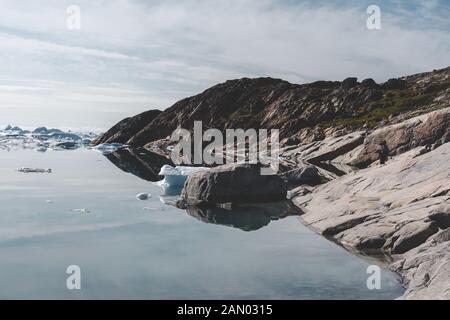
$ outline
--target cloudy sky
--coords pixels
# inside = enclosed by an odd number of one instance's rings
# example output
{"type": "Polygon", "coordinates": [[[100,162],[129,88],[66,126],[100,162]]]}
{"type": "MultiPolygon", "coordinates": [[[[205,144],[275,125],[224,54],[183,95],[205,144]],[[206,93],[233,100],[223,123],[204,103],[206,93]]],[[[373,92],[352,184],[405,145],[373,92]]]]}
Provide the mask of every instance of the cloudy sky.
{"type": "Polygon", "coordinates": [[[36,1],[14,0],[0,0],[0,126],[8,124],[30,127],[42,125],[66,128],[105,129],[124,117],[154,108],[165,109],[181,98],[196,94],[217,83],[233,78],[268,76],[282,78],[299,84],[320,79],[339,80],[349,76],[368,77],[381,81],[394,77],[450,66],[450,0],[385,0],[381,1],[341,0],[328,1],[296,0],[189,0],[178,1],[142,0],[42,0],[36,1]],[[373,3],[381,7],[381,30],[367,30],[367,7],[373,3]],[[76,4],[81,10],[81,30],[67,29],[67,7],[76,4]]]}

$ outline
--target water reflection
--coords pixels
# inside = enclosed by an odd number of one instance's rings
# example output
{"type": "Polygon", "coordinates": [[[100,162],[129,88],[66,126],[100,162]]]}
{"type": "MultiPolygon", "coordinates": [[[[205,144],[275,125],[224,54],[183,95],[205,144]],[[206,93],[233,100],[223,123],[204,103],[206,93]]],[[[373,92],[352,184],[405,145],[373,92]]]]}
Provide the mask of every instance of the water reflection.
{"type": "Polygon", "coordinates": [[[173,165],[170,160],[160,155],[148,151],[144,149],[121,149],[111,153],[105,154],[105,157],[113,163],[117,167],[123,171],[134,175],[145,180],[155,182],[164,178],[158,175],[161,167],[166,164],[173,165]]]}
{"type": "Polygon", "coordinates": [[[282,202],[256,204],[234,205],[219,207],[189,207],[185,210],[189,215],[203,222],[227,226],[243,230],[244,231],[254,231],[262,228],[270,224],[270,222],[294,215],[300,215],[302,212],[288,201],[280,201],[282,202]]]}
{"type": "Polygon", "coordinates": [[[105,162],[102,154],[85,150],[39,153],[29,150],[15,152],[3,152],[0,156],[0,172],[2,179],[0,195],[1,210],[0,221],[0,296],[9,299],[258,299],[393,299],[404,293],[393,274],[382,269],[380,290],[368,290],[366,285],[368,264],[331,243],[299,223],[298,217],[285,217],[292,214],[287,203],[251,205],[231,210],[221,209],[190,209],[188,213],[197,215],[195,220],[181,210],[160,204],[156,195],[145,202],[136,200],[135,195],[141,192],[160,194],[161,190],[155,184],[121,172],[105,162]],[[74,262],[86,271],[82,279],[82,290],[67,290],[65,269],[74,262]],[[51,167],[54,173],[47,175],[23,175],[12,169],[31,164],[42,168],[51,167]],[[86,208],[93,214],[75,214],[72,209],[86,208]],[[216,223],[230,227],[215,226],[209,223],[216,223]],[[257,232],[244,232],[240,230],[258,230],[257,232]]]}
{"type": "MultiPolygon", "coordinates": [[[[287,200],[282,202],[253,204],[247,204],[231,205],[219,207],[189,207],[185,210],[189,215],[203,222],[222,225],[232,227],[246,231],[254,231],[266,226],[272,221],[277,220],[294,215],[300,215],[301,211],[287,200]]],[[[151,152],[144,150],[122,149],[105,155],[108,159],[121,170],[132,174],[142,179],[155,182],[164,178],[158,175],[160,168],[165,164],[173,165],[169,159],[151,152]]],[[[160,185],[162,192],[160,199],[162,203],[176,207],[182,188],[178,186],[168,186],[160,185]]]]}

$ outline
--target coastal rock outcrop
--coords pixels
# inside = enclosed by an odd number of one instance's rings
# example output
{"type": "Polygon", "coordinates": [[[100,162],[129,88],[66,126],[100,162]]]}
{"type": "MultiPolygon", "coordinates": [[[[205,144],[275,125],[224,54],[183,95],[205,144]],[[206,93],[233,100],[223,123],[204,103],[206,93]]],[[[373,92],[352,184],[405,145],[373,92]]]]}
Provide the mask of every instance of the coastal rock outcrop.
{"type": "Polygon", "coordinates": [[[390,267],[395,271],[402,275],[403,281],[407,288],[402,298],[415,300],[422,299],[450,300],[450,283],[449,279],[450,271],[450,242],[448,237],[440,243],[433,240],[444,233],[448,234],[450,230],[446,229],[430,239],[430,240],[418,247],[409,251],[405,254],[395,263],[390,267]]]}
{"type": "Polygon", "coordinates": [[[370,167],[344,176],[317,187],[307,193],[298,192],[292,201],[306,213],[300,217],[305,224],[320,233],[333,238],[348,247],[369,252],[381,250],[394,255],[403,264],[394,264],[393,268],[400,272],[407,280],[408,289],[404,297],[409,299],[438,297],[450,299],[450,279],[448,269],[450,262],[450,244],[447,235],[450,194],[450,143],[445,143],[440,147],[419,156],[417,148],[391,159],[386,165],[370,167]]]}
{"type": "Polygon", "coordinates": [[[277,175],[261,175],[261,166],[254,164],[230,164],[217,167],[210,170],[195,173],[188,178],[183,189],[181,197],[182,201],[188,206],[216,205],[226,203],[265,202],[282,200],[286,200],[287,190],[287,186],[283,179],[277,175]]]}
{"type": "Polygon", "coordinates": [[[93,145],[97,145],[105,143],[117,143],[126,144],[129,139],[131,138],[144,127],[158,116],[162,111],[158,110],[149,110],[135,116],[124,119],[115,125],[105,133],[103,134],[93,141],[93,145]]]}
{"type": "Polygon", "coordinates": [[[194,121],[202,121],[204,129],[215,128],[223,131],[227,129],[246,129],[250,128],[279,129],[281,142],[285,145],[303,144],[321,140],[327,137],[328,129],[340,128],[341,135],[363,129],[367,130],[401,121],[418,114],[448,106],[450,82],[450,68],[440,70],[390,80],[383,84],[378,85],[372,80],[368,79],[360,83],[354,78],[349,78],[342,81],[317,81],[312,83],[299,85],[278,79],[269,78],[243,79],[232,80],[216,85],[197,95],[181,100],[162,112],[153,111],[123,120],[94,142],[96,144],[111,142],[125,143],[135,147],[141,147],[162,139],[166,139],[179,126],[192,131],[194,121]]]}
{"type": "Polygon", "coordinates": [[[379,145],[382,141],[386,141],[390,151],[390,155],[397,155],[419,146],[429,145],[430,148],[439,146],[446,142],[450,141],[450,107],[409,119],[401,123],[381,128],[373,132],[366,137],[361,147],[355,150],[345,159],[340,159],[350,165],[361,166],[367,165],[377,160],[379,145]]]}
{"type": "MultiPolygon", "coordinates": [[[[194,174],[186,181],[179,204],[201,219],[219,219],[212,210],[193,209],[194,207],[209,208],[226,203],[269,201],[285,199],[287,194],[286,180],[301,184],[312,177],[329,182],[315,187],[304,185],[289,191],[289,198],[305,213],[299,218],[311,228],[353,250],[392,255],[396,262],[390,266],[402,275],[407,289],[403,299],[439,298],[450,299],[450,230],[448,203],[450,198],[450,67],[443,69],[389,80],[379,84],[369,78],[360,82],[355,78],[348,78],[343,81],[317,81],[309,84],[297,85],[279,79],[265,78],[231,80],[213,87],[198,95],[181,100],[162,112],[125,119],[93,143],[125,143],[133,148],[144,147],[167,157],[173,145],[168,137],[179,126],[192,132],[194,121],[202,121],[203,129],[275,129],[280,129],[280,169],[284,176],[262,176],[258,165],[239,164],[222,166],[194,174]],[[386,165],[378,166],[378,144],[387,140],[391,158],[386,165]]],[[[234,225],[227,215],[218,215],[227,224],[234,225]]]]}

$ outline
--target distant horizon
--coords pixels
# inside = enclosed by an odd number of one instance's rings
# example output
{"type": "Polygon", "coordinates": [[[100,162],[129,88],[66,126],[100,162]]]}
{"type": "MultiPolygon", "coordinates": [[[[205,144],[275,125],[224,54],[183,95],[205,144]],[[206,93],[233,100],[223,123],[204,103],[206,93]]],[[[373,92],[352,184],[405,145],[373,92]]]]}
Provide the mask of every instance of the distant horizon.
{"type": "Polygon", "coordinates": [[[18,127],[23,130],[33,131],[35,129],[41,127],[45,127],[48,129],[59,129],[65,132],[71,131],[72,132],[76,132],[85,133],[90,132],[98,134],[105,132],[108,128],[102,129],[103,128],[87,127],[68,127],[64,126],[60,127],[56,126],[49,125],[51,126],[45,125],[24,125],[13,123],[8,123],[4,124],[0,123],[0,131],[4,130],[9,124],[12,127],[18,127]]]}

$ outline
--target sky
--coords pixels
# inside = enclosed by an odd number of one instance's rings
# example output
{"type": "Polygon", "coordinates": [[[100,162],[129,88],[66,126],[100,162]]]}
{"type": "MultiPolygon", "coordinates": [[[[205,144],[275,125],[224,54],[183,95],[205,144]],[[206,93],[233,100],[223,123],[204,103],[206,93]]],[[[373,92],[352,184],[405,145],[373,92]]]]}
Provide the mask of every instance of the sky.
{"type": "Polygon", "coordinates": [[[44,0],[36,1],[14,0],[0,0],[0,126],[17,125],[27,128],[42,126],[102,131],[124,118],[151,109],[165,109],[180,99],[197,94],[216,84],[230,79],[267,76],[284,79],[294,83],[305,83],[317,80],[342,80],[347,77],[372,78],[379,82],[396,77],[450,66],[450,0],[361,0],[314,1],[310,0],[185,0],[181,1],[143,0],[44,0]],[[369,30],[365,24],[368,18],[367,7],[374,4],[381,8],[381,30],[369,30]],[[66,10],[74,4],[80,9],[80,29],[67,28],[67,20],[74,16],[66,10]]]}

